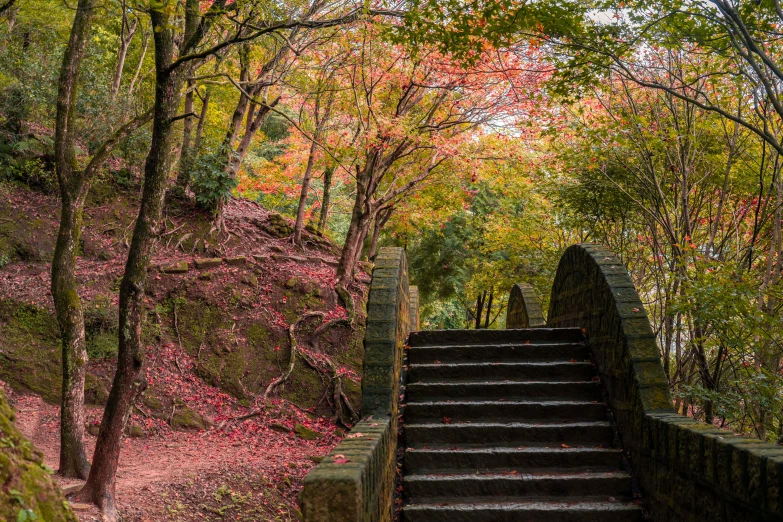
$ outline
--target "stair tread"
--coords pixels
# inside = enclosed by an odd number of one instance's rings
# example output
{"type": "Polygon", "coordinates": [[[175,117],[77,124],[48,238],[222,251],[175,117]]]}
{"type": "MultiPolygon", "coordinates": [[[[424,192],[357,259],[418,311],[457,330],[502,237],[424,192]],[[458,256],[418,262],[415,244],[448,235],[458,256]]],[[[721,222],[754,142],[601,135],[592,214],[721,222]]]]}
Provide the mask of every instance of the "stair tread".
{"type": "Polygon", "coordinates": [[[592,361],[547,361],[480,361],[458,362],[420,363],[409,364],[409,368],[418,368],[423,369],[449,367],[462,367],[467,368],[491,366],[536,367],[569,366],[579,367],[582,366],[592,366],[592,361]]]}
{"type": "Polygon", "coordinates": [[[410,387],[413,385],[442,385],[453,386],[476,385],[499,385],[503,384],[520,385],[531,385],[552,384],[563,385],[586,384],[598,384],[598,381],[586,380],[515,380],[503,379],[505,380],[484,378],[482,379],[457,381],[447,380],[420,382],[410,382],[405,386],[410,387]]]}
{"type": "Polygon", "coordinates": [[[512,481],[553,479],[562,480],[615,478],[627,479],[631,477],[627,472],[618,470],[602,470],[598,471],[586,470],[577,471],[573,470],[532,470],[513,472],[517,470],[508,470],[508,473],[500,472],[492,472],[470,473],[459,472],[449,473],[445,472],[433,473],[413,473],[405,476],[405,481],[430,481],[469,480],[479,480],[483,481],[499,479],[512,481]]]}
{"type": "Polygon", "coordinates": [[[410,338],[403,430],[408,444],[404,451],[403,497],[411,522],[545,521],[620,522],[641,520],[641,508],[631,501],[631,475],[621,467],[621,452],[612,446],[612,422],[606,419],[606,405],[600,398],[601,383],[597,378],[580,328],[491,331],[450,331],[414,333],[410,338]]]}
{"type": "Polygon", "coordinates": [[[450,502],[413,501],[407,504],[404,509],[426,508],[472,510],[478,510],[501,507],[507,509],[531,509],[558,511],[567,510],[589,510],[604,511],[608,510],[633,511],[640,510],[640,507],[629,499],[616,499],[612,501],[605,497],[594,498],[572,497],[559,497],[555,498],[517,498],[500,500],[465,498],[450,502]]]}
{"type": "Polygon", "coordinates": [[[584,347],[586,343],[579,341],[572,341],[568,340],[560,341],[555,340],[543,342],[539,341],[529,343],[521,342],[512,342],[508,341],[502,342],[491,342],[476,344],[453,343],[449,344],[421,344],[409,347],[412,350],[426,349],[435,348],[467,348],[476,349],[484,347],[527,347],[534,346],[538,347],[545,346],[563,346],[584,347]]]}
{"type": "Polygon", "coordinates": [[[406,428],[414,428],[436,426],[452,426],[454,427],[467,426],[474,428],[478,426],[492,428],[502,428],[511,427],[516,428],[544,426],[548,428],[558,427],[569,428],[590,427],[595,426],[608,427],[612,424],[608,421],[577,421],[565,422],[559,418],[553,421],[549,421],[542,419],[538,422],[503,422],[481,421],[458,421],[446,423],[442,421],[434,422],[418,422],[411,424],[406,424],[406,428]]]}
{"type": "Polygon", "coordinates": [[[516,398],[509,400],[467,400],[463,399],[457,400],[450,399],[433,401],[429,400],[408,401],[404,406],[466,406],[475,405],[479,406],[496,405],[507,405],[511,406],[536,405],[551,406],[566,405],[570,406],[579,405],[593,405],[602,403],[594,401],[574,400],[563,400],[558,398],[554,398],[550,400],[544,400],[540,398],[535,398],[538,400],[533,400],[517,399],[516,398]]]}
{"type": "Polygon", "coordinates": [[[453,445],[446,447],[433,446],[425,449],[419,448],[406,448],[405,451],[441,453],[511,453],[550,453],[554,452],[563,453],[581,453],[590,452],[619,453],[619,450],[615,448],[607,448],[588,446],[570,446],[566,448],[559,446],[530,446],[514,448],[510,448],[506,446],[458,446],[453,445]]]}

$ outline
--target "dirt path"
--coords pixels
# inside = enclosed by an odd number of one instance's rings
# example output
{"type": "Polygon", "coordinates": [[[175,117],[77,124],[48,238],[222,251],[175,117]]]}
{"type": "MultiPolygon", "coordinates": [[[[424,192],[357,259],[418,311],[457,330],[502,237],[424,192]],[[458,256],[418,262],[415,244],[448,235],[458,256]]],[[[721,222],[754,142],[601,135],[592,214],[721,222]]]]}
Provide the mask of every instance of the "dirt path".
{"type": "MultiPolygon", "coordinates": [[[[259,495],[266,505],[271,493],[278,496],[268,517],[262,514],[239,520],[296,520],[296,498],[302,478],[318,458],[326,454],[338,441],[337,437],[328,433],[318,441],[303,440],[290,433],[280,433],[280,418],[250,419],[231,430],[218,432],[174,432],[139,438],[126,438],[123,443],[117,479],[117,501],[124,521],[203,520],[205,515],[218,509],[204,503],[205,498],[214,503],[226,485],[254,476],[253,481],[269,490],[266,495],[259,495]],[[283,512],[290,514],[290,518],[280,517],[283,512]]],[[[59,447],[59,412],[55,405],[47,404],[37,396],[16,394],[5,389],[18,413],[17,426],[44,454],[46,464],[53,469],[57,467],[59,447]]],[[[76,504],[76,510],[81,522],[100,521],[100,513],[93,507],[76,504]]],[[[232,495],[220,500],[225,505],[248,509],[252,506],[238,502],[232,495]]],[[[63,488],[77,487],[81,481],[57,478],[63,488]]],[[[88,453],[93,451],[95,436],[87,435],[88,453]]],[[[256,505],[253,512],[260,512],[256,505]]],[[[234,486],[226,490],[234,492],[234,486]]]]}

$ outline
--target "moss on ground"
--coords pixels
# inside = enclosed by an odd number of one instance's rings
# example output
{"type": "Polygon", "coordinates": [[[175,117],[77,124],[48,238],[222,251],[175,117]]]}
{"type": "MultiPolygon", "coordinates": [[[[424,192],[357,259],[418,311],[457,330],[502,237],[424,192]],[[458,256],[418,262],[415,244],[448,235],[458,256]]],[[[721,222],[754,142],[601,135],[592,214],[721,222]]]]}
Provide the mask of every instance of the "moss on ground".
{"type": "Polygon", "coordinates": [[[171,427],[176,430],[201,430],[209,427],[209,422],[202,416],[196,412],[185,406],[180,406],[174,413],[171,418],[171,427]]]}
{"type": "Polygon", "coordinates": [[[56,320],[49,312],[42,308],[17,302],[9,299],[0,299],[0,337],[3,341],[0,351],[0,378],[16,389],[22,389],[32,391],[50,402],[59,402],[62,376],[61,363],[61,349],[56,320]]]}
{"type": "Polygon", "coordinates": [[[44,466],[42,454],[35,449],[30,441],[23,437],[14,425],[15,415],[4,394],[0,390],[0,457],[0,497],[0,520],[39,520],[49,522],[77,522],[77,519],[51,476],[51,471],[44,466]]]}

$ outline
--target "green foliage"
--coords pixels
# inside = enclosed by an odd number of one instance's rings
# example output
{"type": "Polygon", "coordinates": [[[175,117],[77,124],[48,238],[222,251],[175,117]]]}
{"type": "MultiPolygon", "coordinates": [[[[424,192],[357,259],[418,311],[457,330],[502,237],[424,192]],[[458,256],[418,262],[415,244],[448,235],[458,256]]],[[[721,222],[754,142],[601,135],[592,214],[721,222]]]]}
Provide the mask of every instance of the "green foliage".
{"type": "MultiPolygon", "coordinates": [[[[9,180],[17,181],[48,194],[55,194],[58,188],[58,182],[55,174],[51,168],[44,164],[42,160],[38,159],[14,158],[6,157],[7,162],[4,166],[4,176],[9,180]]],[[[29,142],[20,142],[15,145],[16,150],[21,150],[20,146],[29,142]]],[[[3,162],[0,160],[0,168],[3,168],[3,162]]]]}
{"type": "Polygon", "coordinates": [[[110,296],[99,295],[94,299],[84,305],[84,313],[85,329],[88,355],[90,359],[101,359],[116,356],[118,347],[118,317],[116,309],[113,305],[110,296]]]}
{"type": "Polygon", "coordinates": [[[237,184],[236,178],[230,173],[226,171],[224,158],[221,153],[200,156],[194,169],[191,173],[191,187],[196,196],[196,201],[204,208],[210,210],[216,210],[220,203],[228,197],[237,184]]]}
{"type": "Polygon", "coordinates": [[[48,522],[76,522],[77,520],[43,462],[42,454],[35,449],[32,443],[21,434],[14,424],[15,414],[2,391],[0,392],[0,476],[4,477],[4,487],[0,489],[0,520],[9,521],[27,521],[44,520],[48,522]]]}
{"type": "Polygon", "coordinates": [[[595,6],[596,2],[582,2],[570,0],[527,2],[516,0],[496,0],[492,1],[474,0],[413,0],[409,4],[404,23],[394,29],[392,39],[415,50],[430,44],[436,44],[442,50],[470,63],[476,60],[488,44],[495,47],[506,47],[532,35],[554,38],[572,37],[582,33],[586,17],[595,6]]]}

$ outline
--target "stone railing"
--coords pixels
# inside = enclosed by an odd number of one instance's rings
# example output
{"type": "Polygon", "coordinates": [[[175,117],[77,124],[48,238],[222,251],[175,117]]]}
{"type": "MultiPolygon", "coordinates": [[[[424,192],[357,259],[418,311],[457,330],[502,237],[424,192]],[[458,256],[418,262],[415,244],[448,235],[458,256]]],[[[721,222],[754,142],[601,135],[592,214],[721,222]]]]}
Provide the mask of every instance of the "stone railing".
{"type": "Polygon", "coordinates": [[[420,327],[420,310],[419,291],[417,286],[409,286],[409,300],[410,322],[410,331],[418,331],[420,327]]]}
{"type": "Polygon", "coordinates": [[[506,328],[511,329],[539,327],[546,326],[546,322],[536,293],[532,286],[526,283],[522,283],[513,285],[510,293],[507,311],[506,328]]]}
{"type": "Polygon", "coordinates": [[[406,257],[402,248],[382,248],[376,257],[367,307],[367,319],[362,387],[361,421],[355,425],[348,436],[315,468],[305,478],[300,500],[305,522],[390,522],[393,518],[393,499],[396,476],[396,460],[400,383],[404,344],[411,329],[412,317],[418,322],[418,300],[414,305],[416,310],[411,310],[406,257]]]}
{"type": "Polygon", "coordinates": [[[658,522],[711,522],[783,520],[783,447],[740,436],[675,413],[654,335],[640,299],[625,267],[611,251],[599,245],[581,244],[567,248],[559,264],[552,290],[548,321],[550,327],[582,327],[586,333],[622,439],[652,519],[658,522]]]}

